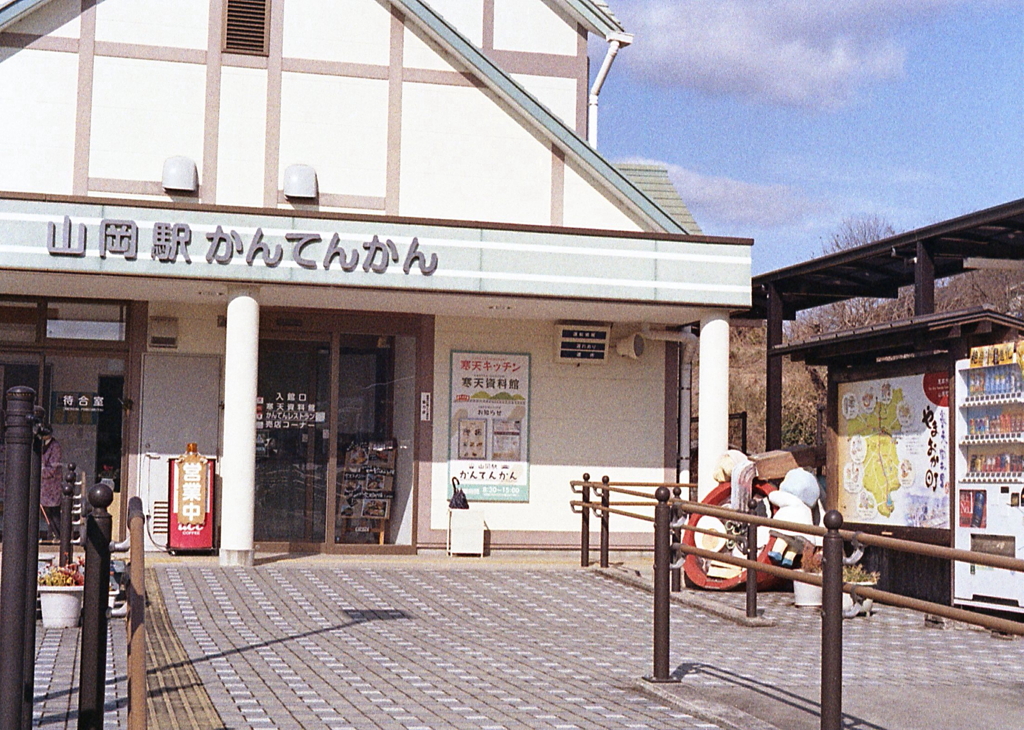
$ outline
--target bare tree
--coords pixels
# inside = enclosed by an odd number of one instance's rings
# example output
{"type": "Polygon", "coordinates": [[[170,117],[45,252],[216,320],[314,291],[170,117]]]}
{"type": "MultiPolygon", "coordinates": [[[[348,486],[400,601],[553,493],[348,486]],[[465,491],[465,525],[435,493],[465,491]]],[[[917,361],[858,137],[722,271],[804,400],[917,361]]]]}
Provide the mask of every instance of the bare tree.
{"type": "MultiPolygon", "coordinates": [[[[897,299],[857,298],[841,301],[803,312],[789,328],[789,338],[799,340],[818,334],[851,329],[864,325],[904,318],[913,313],[913,300],[909,291],[901,291],[897,299]]],[[[896,231],[886,219],[876,214],[845,218],[838,230],[823,243],[822,254],[827,255],[851,249],[896,235],[896,231]]]]}

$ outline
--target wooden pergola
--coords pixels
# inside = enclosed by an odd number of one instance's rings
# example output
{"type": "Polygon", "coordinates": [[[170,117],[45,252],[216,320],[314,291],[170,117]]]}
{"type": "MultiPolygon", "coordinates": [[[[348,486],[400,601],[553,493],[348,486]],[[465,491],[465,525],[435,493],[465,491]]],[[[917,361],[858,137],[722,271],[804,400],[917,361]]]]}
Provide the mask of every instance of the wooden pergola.
{"type": "Polygon", "coordinates": [[[1006,261],[1024,262],[1024,199],[1005,204],[753,277],[751,310],[734,315],[734,319],[754,319],[767,321],[766,450],[782,448],[782,358],[802,353],[813,358],[832,348],[850,347],[862,352],[873,341],[876,355],[934,351],[937,342],[976,331],[991,332],[991,327],[1014,327],[1013,321],[989,310],[973,310],[935,318],[935,281],[976,269],[1007,266],[1006,261]],[[900,288],[914,286],[914,317],[901,323],[887,323],[875,330],[825,334],[805,343],[783,343],[783,321],[795,319],[799,311],[854,298],[897,298],[900,288]]]}

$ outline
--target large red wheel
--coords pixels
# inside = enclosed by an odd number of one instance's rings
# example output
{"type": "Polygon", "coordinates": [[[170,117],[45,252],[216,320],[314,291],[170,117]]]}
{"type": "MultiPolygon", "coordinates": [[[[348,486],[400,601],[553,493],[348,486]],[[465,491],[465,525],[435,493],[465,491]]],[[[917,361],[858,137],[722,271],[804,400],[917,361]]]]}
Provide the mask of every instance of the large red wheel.
{"type": "MultiPolygon", "coordinates": [[[[711,560],[691,554],[686,556],[683,567],[688,584],[710,590],[730,590],[746,583],[746,570],[730,564],[711,560]]],[[[684,530],[681,543],[743,558],[745,554],[731,541],[684,530]]],[[[729,506],[732,487],[729,483],[721,483],[702,500],[703,504],[714,506],[729,506]]],[[[687,521],[689,525],[721,532],[726,531],[720,519],[692,513],[687,521]]],[[[767,528],[758,528],[758,562],[769,564],[768,554],[775,539],[768,536],[767,528]]],[[[779,577],[758,571],[757,585],[759,590],[772,588],[780,582],[779,577]]],[[[756,482],[752,489],[754,496],[764,498],[778,487],[768,482],[756,482]]]]}

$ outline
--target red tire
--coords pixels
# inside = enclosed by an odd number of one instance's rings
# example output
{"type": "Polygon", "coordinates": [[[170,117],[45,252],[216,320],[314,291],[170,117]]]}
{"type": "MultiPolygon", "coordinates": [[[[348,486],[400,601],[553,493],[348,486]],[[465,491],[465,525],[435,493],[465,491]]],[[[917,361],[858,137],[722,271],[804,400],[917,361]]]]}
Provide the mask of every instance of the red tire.
{"type": "MultiPolygon", "coordinates": [[[[732,567],[722,563],[714,567],[709,560],[691,554],[686,556],[683,567],[687,584],[709,590],[730,590],[745,584],[747,570],[740,568],[733,572],[732,567]],[[728,574],[717,576],[708,575],[709,569],[720,569],[728,574]]],[[[721,483],[700,502],[712,506],[729,506],[731,491],[731,483],[721,483]]],[[[758,591],[776,587],[782,580],[770,573],[759,572],[757,582],[758,591]]],[[[769,493],[778,490],[776,486],[768,482],[755,482],[752,489],[754,496],[766,498],[769,493]]],[[[771,564],[768,554],[775,540],[773,537],[760,547],[757,560],[762,563],[771,564]]],[[[681,539],[683,544],[695,546],[697,533],[690,530],[684,530],[681,539]]],[[[731,543],[720,540],[722,544],[719,551],[725,554],[734,554],[741,558],[746,556],[734,552],[731,543]]],[[[702,519],[718,521],[703,515],[691,514],[686,524],[696,526],[702,519]]]]}

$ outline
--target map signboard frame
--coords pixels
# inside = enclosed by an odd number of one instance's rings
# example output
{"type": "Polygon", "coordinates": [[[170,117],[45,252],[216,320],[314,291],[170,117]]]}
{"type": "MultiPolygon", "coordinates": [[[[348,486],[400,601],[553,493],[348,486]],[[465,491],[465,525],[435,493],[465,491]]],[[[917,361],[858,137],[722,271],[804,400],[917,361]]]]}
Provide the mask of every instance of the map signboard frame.
{"type": "Polygon", "coordinates": [[[832,422],[835,436],[832,450],[830,488],[834,496],[829,505],[840,510],[847,522],[887,528],[946,530],[950,528],[951,506],[949,375],[947,369],[937,362],[917,372],[897,369],[885,373],[877,369],[832,380],[830,391],[832,422]]]}

